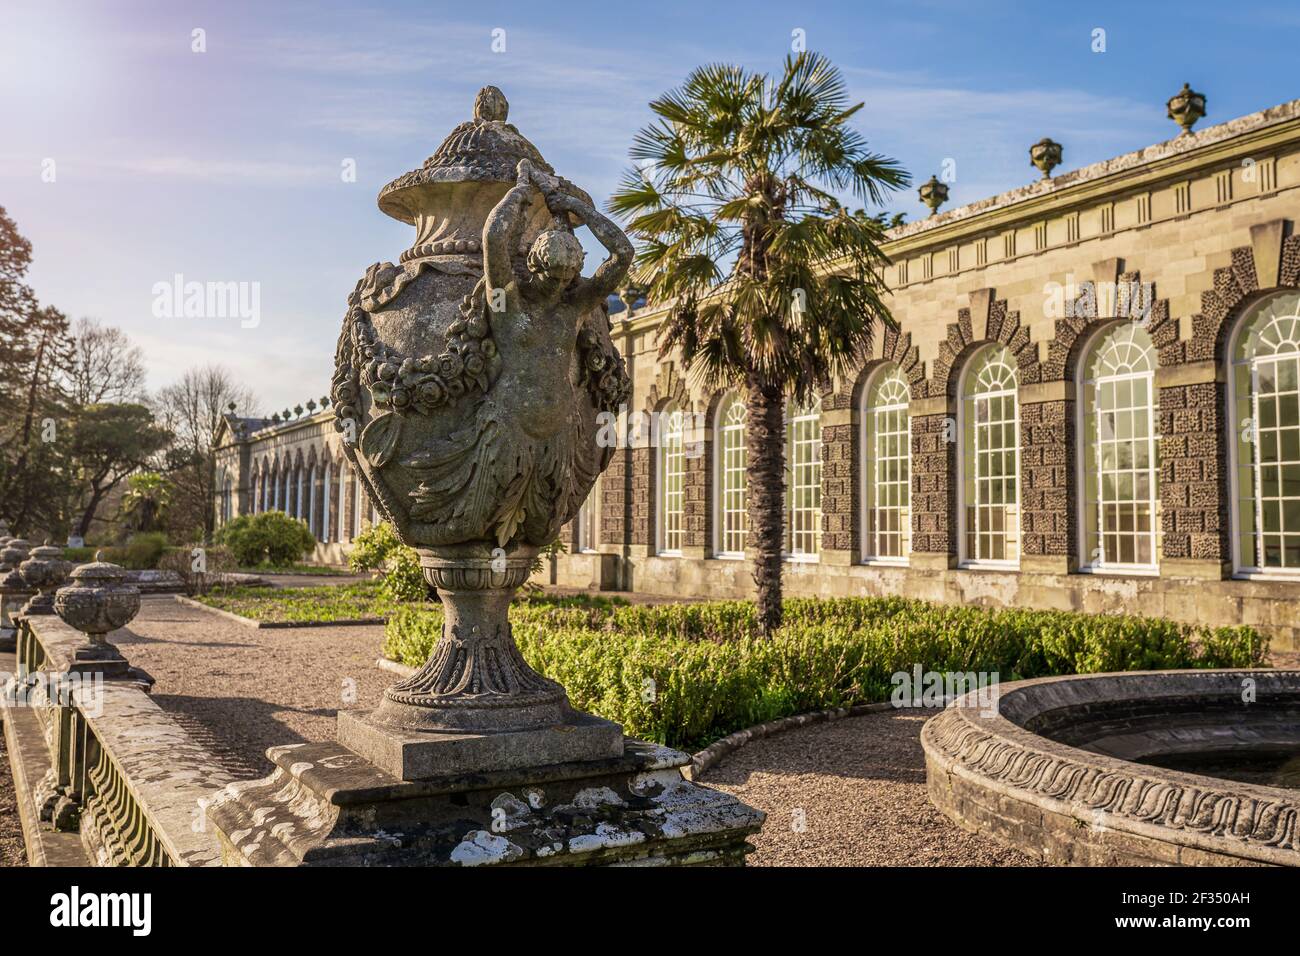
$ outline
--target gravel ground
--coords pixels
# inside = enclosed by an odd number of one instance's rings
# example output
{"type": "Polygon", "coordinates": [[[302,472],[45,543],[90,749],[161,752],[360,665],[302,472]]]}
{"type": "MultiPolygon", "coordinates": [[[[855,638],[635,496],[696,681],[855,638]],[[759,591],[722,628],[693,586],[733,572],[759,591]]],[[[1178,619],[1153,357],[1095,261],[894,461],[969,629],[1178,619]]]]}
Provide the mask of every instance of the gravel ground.
{"type": "Polygon", "coordinates": [[[910,713],[887,712],[810,725],[753,741],[702,775],[701,782],[728,792],[769,814],[763,830],[750,841],[758,848],[749,858],[750,866],[1034,866],[1037,862],[986,837],[966,832],[950,823],[931,805],[926,795],[924,761],[918,734],[926,717],[910,713]]]}
{"type": "Polygon", "coordinates": [[[157,680],[152,695],[157,705],[174,714],[235,775],[245,778],[261,777],[272,769],[264,751],[273,745],[333,739],[338,709],[373,708],[396,677],[375,667],[384,636],[381,625],[252,629],[207,611],[177,604],[170,595],[147,596],[135,621],[112,637],[132,664],[149,672],[157,680]]]}
{"type": "Polygon", "coordinates": [[[26,866],[27,862],[21,826],[3,733],[0,733],[0,867],[26,866]]]}

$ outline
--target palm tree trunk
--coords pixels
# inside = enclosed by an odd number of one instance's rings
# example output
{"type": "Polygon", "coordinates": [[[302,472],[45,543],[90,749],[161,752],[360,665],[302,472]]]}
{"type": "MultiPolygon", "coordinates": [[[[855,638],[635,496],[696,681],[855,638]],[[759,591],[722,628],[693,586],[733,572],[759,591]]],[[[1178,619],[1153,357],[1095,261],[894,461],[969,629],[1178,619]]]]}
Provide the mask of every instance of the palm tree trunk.
{"type": "Polygon", "coordinates": [[[757,616],[760,633],[767,636],[780,626],[782,618],[782,556],[784,540],[785,448],[784,398],[781,389],[751,383],[747,395],[747,420],[746,424],[749,537],[754,556],[753,578],[757,589],[757,616]]]}

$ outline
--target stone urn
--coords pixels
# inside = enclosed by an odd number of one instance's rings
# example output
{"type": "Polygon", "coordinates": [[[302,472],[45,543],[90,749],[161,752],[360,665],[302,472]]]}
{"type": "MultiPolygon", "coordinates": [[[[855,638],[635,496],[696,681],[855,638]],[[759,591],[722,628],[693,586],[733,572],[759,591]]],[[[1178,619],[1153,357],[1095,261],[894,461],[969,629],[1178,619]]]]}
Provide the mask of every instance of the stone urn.
{"type": "Polygon", "coordinates": [[[1062,162],[1062,145],[1046,137],[1030,147],[1029,153],[1032,165],[1041,171],[1042,179],[1051,179],[1051,171],[1062,162]]]}
{"type": "Polygon", "coordinates": [[[66,579],[72,565],[62,558],[62,549],[47,543],[31,550],[30,555],[17,567],[28,589],[37,592],[22,609],[21,614],[29,616],[54,614],[54,592],[66,579]]]}
{"type": "Polygon", "coordinates": [[[16,634],[13,616],[15,608],[20,607],[33,593],[18,568],[30,553],[30,543],[24,539],[10,537],[0,552],[0,650],[12,650],[16,645],[16,634]]]}
{"type": "Polygon", "coordinates": [[[918,188],[918,194],[923,204],[929,208],[931,217],[936,215],[939,208],[949,198],[949,187],[932,175],[929,180],[918,188]]]}
{"type": "MultiPolygon", "coordinates": [[[[405,732],[505,734],[563,727],[561,760],[622,752],[621,729],[610,723],[576,725],[563,688],[530,669],[516,648],[506,614],[512,594],[527,578],[538,554],[577,513],[614,450],[596,443],[602,415],[616,415],[630,389],[622,358],[610,341],[607,297],[622,287],[634,250],[619,228],[596,210],[588,194],[557,175],[535,147],[507,120],[508,104],[500,90],[488,86],[478,93],[471,119],[457,126],[427,162],[381,189],[380,211],[416,228],[413,244],[398,261],[372,264],[351,295],[338,344],[330,398],[336,425],[374,505],[420,557],[426,580],[444,600],[445,630],[428,663],[417,675],[389,689],[367,725],[405,732]],[[572,230],[585,224],[609,254],[590,277],[583,277],[584,251],[572,230]]],[[[376,752],[353,719],[340,720],[341,740],[369,756],[376,752]]],[[[544,756],[532,739],[533,753],[497,748],[493,760],[518,763],[544,756]]]]}
{"type": "Polygon", "coordinates": [[[1167,101],[1167,115],[1181,126],[1183,136],[1190,135],[1194,124],[1201,118],[1206,115],[1206,96],[1191,89],[1189,83],[1184,83],[1181,91],[1167,101]]]}
{"type": "Polygon", "coordinates": [[[102,560],[98,553],[95,561],[75,567],[68,576],[68,584],[58,589],[53,598],[53,609],[64,623],[88,636],[88,647],[77,650],[78,659],[115,659],[121,657],[116,648],[106,640],[108,634],[127,625],[138,613],[141,603],[139,588],[128,583],[128,574],[122,567],[102,560]]]}

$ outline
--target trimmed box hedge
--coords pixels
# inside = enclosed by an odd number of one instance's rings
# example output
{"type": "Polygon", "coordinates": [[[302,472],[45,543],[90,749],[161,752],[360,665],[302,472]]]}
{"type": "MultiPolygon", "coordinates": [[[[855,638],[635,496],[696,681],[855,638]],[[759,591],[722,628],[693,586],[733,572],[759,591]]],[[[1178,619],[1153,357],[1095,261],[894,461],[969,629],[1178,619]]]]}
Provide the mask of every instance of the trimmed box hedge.
{"type": "MultiPolygon", "coordinates": [[[[891,597],[786,601],[785,624],[770,640],[757,637],[753,604],[745,602],[620,606],[604,602],[527,600],[511,606],[511,620],[516,641],[530,666],[565,685],[575,707],[621,723],[629,735],[687,749],[699,748],[736,730],[795,713],[889,699],[894,673],[921,671],[998,674],[1001,682],[1057,674],[1134,670],[1260,666],[1267,653],[1267,639],[1248,626],[1205,628],[1154,618],[944,605],[891,597]]],[[[425,662],[443,626],[440,608],[398,609],[386,625],[385,655],[415,667],[425,662]]]]}

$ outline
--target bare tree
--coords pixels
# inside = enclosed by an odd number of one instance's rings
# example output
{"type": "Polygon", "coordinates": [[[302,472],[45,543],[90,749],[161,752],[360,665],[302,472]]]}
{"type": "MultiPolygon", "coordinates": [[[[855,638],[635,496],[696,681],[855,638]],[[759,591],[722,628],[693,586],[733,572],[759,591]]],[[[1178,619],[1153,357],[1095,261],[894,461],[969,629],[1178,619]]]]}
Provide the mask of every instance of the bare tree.
{"type": "Polygon", "coordinates": [[[190,471],[190,480],[177,488],[190,493],[201,510],[204,539],[210,540],[215,524],[214,500],[216,476],[214,449],[225,417],[232,403],[239,415],[249,415],[255,403],[252,391],[238,381],[223,366],[211,365],[187,370],[180,380],[161,389],[154,400],[157,421],[176,436],[173,452],[183,456],[176,464],[190,471]]]}
{"type": "Polygon", "coordinates": [[[81,318],[73,330],[74,347],[66,370],[70,395],[76,407],[102,404],[138,401],[144,394],[145,372],[142,350],[133,344],[121,329],[102,325],[94,319],[81,318]]]}

